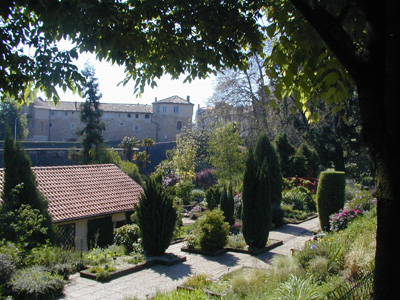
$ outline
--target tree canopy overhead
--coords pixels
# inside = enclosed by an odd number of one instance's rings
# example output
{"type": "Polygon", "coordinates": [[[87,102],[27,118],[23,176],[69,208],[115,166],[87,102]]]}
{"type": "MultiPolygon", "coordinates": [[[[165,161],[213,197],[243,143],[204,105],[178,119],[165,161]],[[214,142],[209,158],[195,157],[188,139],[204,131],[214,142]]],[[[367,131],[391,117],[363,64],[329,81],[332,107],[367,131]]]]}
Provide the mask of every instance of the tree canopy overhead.
{"type": "Polygon", "coordinates": [[[182,74],[187,74],[187,80],[206,77],[208,73],[227,67],[239,66],[244,67],[241,63],[245,58],[243,47],[257,48],[262,42],[262,33],[258,30],[257,19],[260,15],[257,1],[244,2],[238,1],[157,1],[124,1],[114,0],[96,1],[86,0],[82,1],[70,0],[64,1],[4,0],[0,9],[0,52],[3,58],[0,64],[0,94],[2,99],[11,98],[23,101],[31,91],[43,90],[49,98],[58,101],[56,86],[78,92],[84,80],[72,61],[82,52],[94,52],[99,60],[106,60],[114,64],[125,65],[127,77],[125,81],[134,80],[136,85],[136,91],[143,90],[145,85],[156,86],[154,79],[168,73],[175,79],[182,74]],[[59,51],[56,43],[64,39],[70,40],[75,47],[65,51],[59,51]]]}

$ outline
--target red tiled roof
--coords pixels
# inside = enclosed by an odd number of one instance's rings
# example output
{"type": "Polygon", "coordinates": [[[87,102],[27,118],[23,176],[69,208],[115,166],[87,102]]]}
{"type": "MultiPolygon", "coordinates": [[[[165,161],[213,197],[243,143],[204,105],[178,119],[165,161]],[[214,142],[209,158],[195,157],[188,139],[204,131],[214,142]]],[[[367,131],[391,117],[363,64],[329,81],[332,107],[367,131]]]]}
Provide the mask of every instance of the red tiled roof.
{"type": "MultiPolygon", "coordinates": [[[[38,183],[38,188],[48,201],[48,210],[52,217],[54,222],[59,222],[104,215],[132,210],[134,205],[138,203],[140,195],[143,191],[142,187],[117,167],[112,164],[104,164],[102,165],[89,165],[67,166],[43,167],[32,167],[38,183]]],[[[3,184],[3,169],[0,169],[0,185],[1,191],[3,184]]]]}

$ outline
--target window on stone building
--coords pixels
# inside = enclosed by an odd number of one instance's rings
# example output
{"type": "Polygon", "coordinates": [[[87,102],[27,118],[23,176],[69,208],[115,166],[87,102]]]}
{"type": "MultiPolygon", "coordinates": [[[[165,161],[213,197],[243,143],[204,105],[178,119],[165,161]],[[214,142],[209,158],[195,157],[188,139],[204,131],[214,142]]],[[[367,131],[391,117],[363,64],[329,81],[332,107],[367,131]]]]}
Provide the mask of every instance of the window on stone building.
{"type": "Polygon", "coordinates": [[[137,125],[135,125],[134,128],[135,131],[139,131],[139,126],[137,125]]]}
{"type": "Polygon", "coordinates": [[[177,123],[177,129],[179,132],[182,128],[182,123],[183,122],[179,121],[177,123]]]}
{"type": "Polygon", "coordinates": [[[166,113],[167,112],[167,108],[168,107],[164,106],[162,108],[162,113],[166,113]]]}
{"type": "Polygon", "coordinates": [[[131,118],[131,114],[128,114],[127,117],[130,118],[131,118]]]}
{"type": "Polygon", "coordinates": [[[179,106],[174,106],[173,108],[173,112],[176,114],[179,113],[179,106]]]}
{"type": "Polygon", "coordinates": [[[138,119],[139,118],[139,114],[135,114],[135,118],[138,119]]]}
{"type": "Polygon", "coordinates": [[[150,115],[149,114],[145,114],[145,119],[149,119],[150,117],[150,115]]]}

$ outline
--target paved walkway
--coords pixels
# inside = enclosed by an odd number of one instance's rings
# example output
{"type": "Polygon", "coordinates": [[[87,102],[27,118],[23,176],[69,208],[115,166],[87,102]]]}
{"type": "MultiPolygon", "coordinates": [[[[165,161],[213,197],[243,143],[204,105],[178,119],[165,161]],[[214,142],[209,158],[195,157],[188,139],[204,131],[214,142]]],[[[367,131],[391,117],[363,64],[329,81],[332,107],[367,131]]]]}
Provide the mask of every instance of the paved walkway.
{"type": "Polygon", "coordinates": [[[267,267],[267,260],[269,260],[275,255],[290,255],[290,249],[301,249],[306,241],[312,237],[313,233],[319,230],[319,224],[318,217],[298,225],[286,225],[270,232],[270,239],[283,241],[283,245],[277,247],[269,251],[257,256],[253,256],[246,254],[229,252],[220,256],[212,257],[189,253],[181,251],[182,243],[171,245],[166,252],[174,253],[181,256],[185,256],[187,260],[183,262],[170,267],[159,265],[115,279],[107,283],[100,283],[93,280],[82,278],[77,274],[72,275],[64,290],[64,296],[57,299],[70,300],[122,300],[128,298],[146,299],[153,296],[158,292],[165,292],[173,290],[184,281],[187,277],[197,273],[205,273],[215,279],[226,273],[245,266],[256,267],[267,267]]]}

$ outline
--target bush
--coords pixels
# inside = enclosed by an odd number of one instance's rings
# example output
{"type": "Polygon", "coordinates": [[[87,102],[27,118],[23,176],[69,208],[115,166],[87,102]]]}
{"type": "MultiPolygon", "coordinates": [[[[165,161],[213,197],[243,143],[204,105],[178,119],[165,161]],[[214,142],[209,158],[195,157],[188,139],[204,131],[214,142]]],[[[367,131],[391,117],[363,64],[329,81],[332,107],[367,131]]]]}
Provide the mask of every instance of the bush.
{"type": "Polygon", "coordinates": [[[220,202],[221,194],[221,192],[219,186],[213,186],[206,190],[205,196],[208,210],[212,210],[217,207],[220,202]]]}
{"type": "MultiPolygon", "coordinates": [[[[254,151],[249,149],[243,181],[243,191],[242,195],[243,205],[242,215],[243,229],[243,234],[247,244],[251,248],[261,248],[265,247],[269,235],[270,225],[272,224],[271,215],[271,196],[270,177],[267,170],[267,158],[260,160],[256,154],[263,151],[254,151]]],[[[264,140],[268,138],[263,134],[264,139],[259,138],[256,150],[265,144],[264,140]]]]}
{"type": "Polygon", "coordinates": [[[10,279],[12,274],[15,270],[15,265],[13,261],[12,257],[8,256],[9,255],[1,254],[0,252],[0,289],[2,285],[7,283],[10,279]]]}
{"type": "Polygon", "coordinates": [[[348,210],[342,210],[337,213],[330,216],[330,230],[333,231],[337,232],[346,228],[350,222],[354,219],[359,215],[362,215],[362,212],[359,210],[350,209],[348,210]]]}
{"type": "Polygon", "coordinates": [[[317,201],[318,211],[321,228],[323,230],[329,231],[330,227],[329,220],[330,215],[336,213],[344,207],[345,195],[345,173],[337,171],[325,171],[321,172],[318,186],[317,191],[317,201]]]}
{"type": "Polygon", "coordinates": [[[162,255],[168,247],[171,241],[175,227],[177,218],[177,213],[172,201],[172,198],[163,191],[162,185],[153,178],[149,178],[149,179],[144,186],[144,194],[141,195],[139,203],[136,207],[138,222],[142,238],[142,246],[147,256],[155,256],[162,255]]]}
{"type": "Polygon", "coordinates": [[[204,191],[197,189],[195,189],[191,191],[191,198],[195,201],[199,203],[203,201],[205,196],[205,195],[204,191]]]}
{"type": "Polygon", "coordinates": [[[282,283],[274,292],[275,299],[288,300],[296,299],[309,300],[320,299],[321,296],[318,291],[318,284],[313,282],[311,277],[307,278],[304,278],[292,275],[288,281],[282,283]]]}
{"type": "Polygon", "coordinates": [[[194,184],[190,181],[180,181],[176,186],[176,196],[181,199],[183,204],[185,205],[190,204],[191,201],[193,200],[192,191],[194,188],[194,184]]]}
{"type": "Polygon", "coordinates": [[[203,189],[207,189],[211,187],[217,183],[216,177],[214,173],[213,173],[211,169],[206,169],[196,173],[194,180],[195,185],[203,189]]]}
{"type": "Polygon", "coordinates": [[[218,208],[208,212],[199,219],[199,223],[198,242],[202,250],[209,251],[213,251],[221,249],[226,245],[228,237],[229,231],[229,224],[224,221],[224,216],[222,211],[218,208]]]}
{"type": "Polygon", "coordinates": [[[47,271],[44,267],[40,266],[34,266],[18,270],[12,275],[10,282],[11,289],[14,299],[21,299],[26,300],[35,299],[52,299],[60,295],[61,295],[65,283],[60,275],[51,274],[51,272],[47,271]]]}
{"type": "Polygon", "coordinates": [[[345,208],[348,209],[352,209],[364,211],[369,211],[374,204],[375,200],[372,195],[370,191],[366,190],[356,190],[350,201],[346,201],[345,208]]]}
{"type": "Polygon", "coordinates": [[[310,192],[305,188],[300,186],[295,186],[297,187],[294,187],[289,190],[285,190],[282,194],[282,201],[283,203],[291,205],[293,209],[298,210],[303,210],[309,212],[316,211],[316,204],[312,197],[310,192]]]}
{"type": "Polygon", "coordinates": [[[118,245],[123,245],[126,249],[127,252],[132,252],[134,247],[134,244],[136,244],[139,238],[140,230],[138,225],[134,224],[128,224],[115,229],[114,230],[114,243],[118,245]]]}
{"type": "Polygon", "coordinates": [[[234,201],[231,183],[228,187],[226,186],[223,188],[220,201],[220,207],[225,217],[226,222],[227,222],[231,225],[233,225],[235,221],[234,212],[235,208],[234,205],[234,201]]]}

